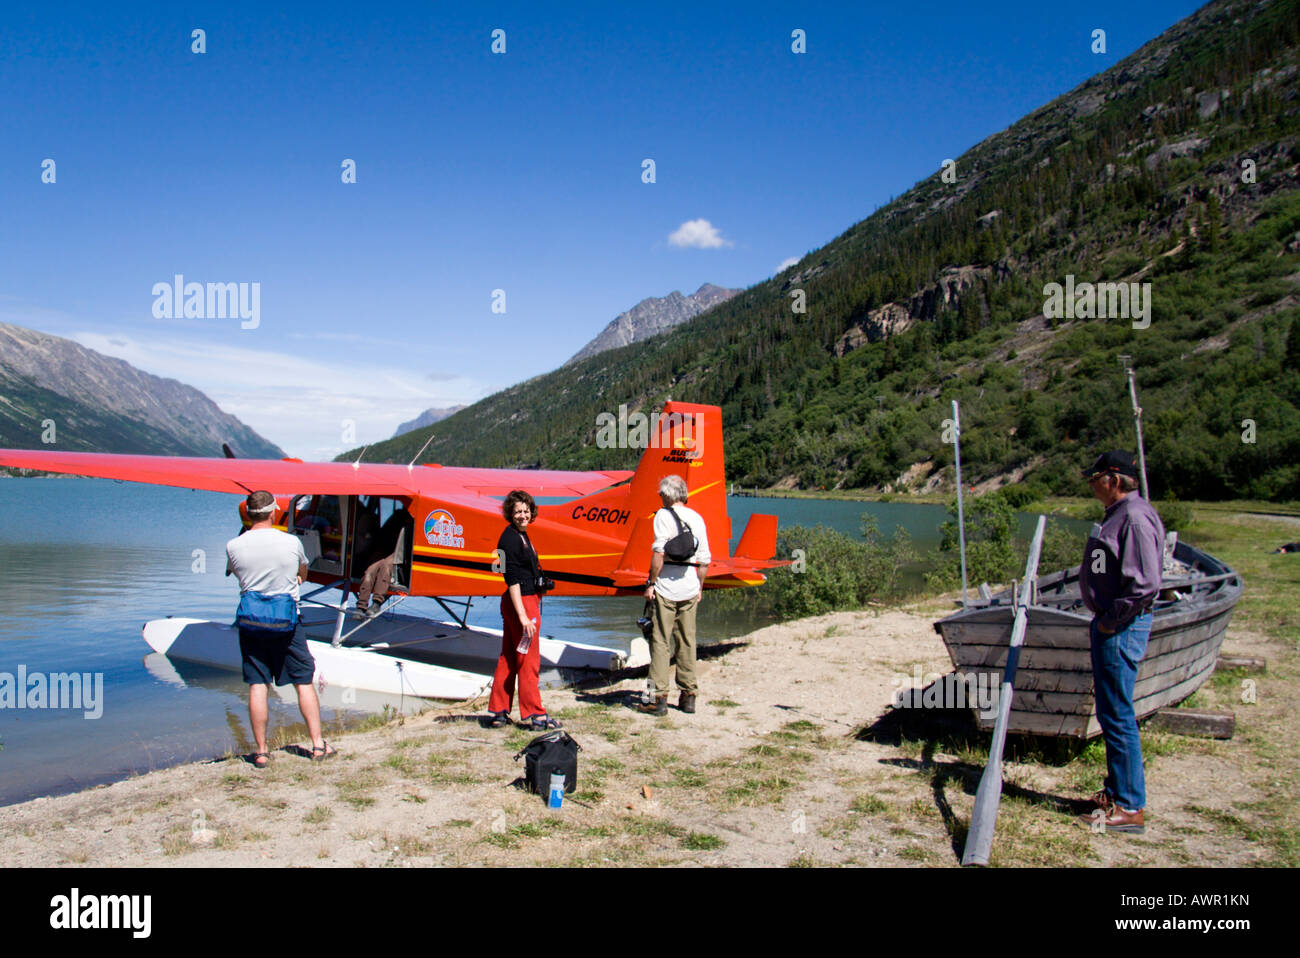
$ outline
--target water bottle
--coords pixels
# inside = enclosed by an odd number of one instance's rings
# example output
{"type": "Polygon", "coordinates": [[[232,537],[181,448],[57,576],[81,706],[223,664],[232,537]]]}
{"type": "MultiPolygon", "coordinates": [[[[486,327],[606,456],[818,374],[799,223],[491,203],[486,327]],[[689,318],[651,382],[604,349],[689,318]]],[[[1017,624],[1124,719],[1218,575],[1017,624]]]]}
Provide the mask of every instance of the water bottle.
{"type": "Polygon", "coordinates": [[[562,807],[563,796],[565,785],[565,777],[562,773],[556,772],[552,772],[550,780],[548,807],[557,809],[562,807]]]}
{"type": "MultiPolygon", "coordinates": [[[[517,653],[522,654],[527,654],[531,646],[532,639],[529,635],[524,634],[518,643],[516,649],[517,653]]],[[[538,620],[535,618],[531,620],[534,627],[534,634],[539,630],[538,620]]]]}

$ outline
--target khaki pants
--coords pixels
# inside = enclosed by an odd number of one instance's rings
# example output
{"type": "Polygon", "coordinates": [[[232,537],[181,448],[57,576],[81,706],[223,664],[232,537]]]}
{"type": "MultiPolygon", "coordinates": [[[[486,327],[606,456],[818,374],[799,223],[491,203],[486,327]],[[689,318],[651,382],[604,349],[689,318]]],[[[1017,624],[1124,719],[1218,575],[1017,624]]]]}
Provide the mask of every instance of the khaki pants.
{"type": "Polygon", "coordinates": [[[675,657],[678,691],[694,694],[698,692],[696,673],[696,614],[700,599],[699,595],[684,601],[671,601],[656,594],[650,650],[651,655],[650,678],[657,696],[666,696],[671,686],[670,672],[670,660],[675,657]]]}

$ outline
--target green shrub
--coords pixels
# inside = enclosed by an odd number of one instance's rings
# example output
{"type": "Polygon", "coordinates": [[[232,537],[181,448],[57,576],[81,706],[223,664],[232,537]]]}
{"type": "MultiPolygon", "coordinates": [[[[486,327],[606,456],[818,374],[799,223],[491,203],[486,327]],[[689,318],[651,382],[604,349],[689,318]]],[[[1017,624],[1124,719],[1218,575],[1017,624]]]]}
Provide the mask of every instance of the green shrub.
{"type": "Polygon", "coordinates": [[[881,540],[874,519],[864,514],[862,522],[863,538],[855,538],[821,525],[783,527],[778,536],[778,556],[796,558],[796,565],[771,571],[766,584],[755,590],[747,589],[722,590],[709,594],[710,612],[732,613],[743,610],[754,616],[786,620],[863,607],[871,600],[901,597],[900,569],[917,558],[909,536],[900,528],[888,543],[881,540]]]}
{"type": "MultiPolygon", "coordinates": [[[[963,503],[966,532],[966,558],[968,583],[1005,581],[1015,574],[1016,554],[1014,549],[1015,515],[1005,496],[993,492],[963,503]]],[[[961,582],[961,562],[956,500],[947,506],[952,519],[941,527],[942,535],[939,563],[935,571],[927,574],[927,580],[933,588],[948,588],[961,582]]]]}
{"type": "Polygon", "coordinates": [[[1049,494],[1049,490],[1043,485],[1035,481],[1020,483],[1005,485],[994,493],[1001,497],[1015,510],[1023,510],[1025,506],[1043,499],[1049,494]]]}
{"type": "Polygon", "coordinates": [[[1163,500],[1154,504],[1166,531],[1181,531],[1190,525],[1194,517],[1190,506],[1178,500],[1172,492],[1167,492],[1163,500]]]}

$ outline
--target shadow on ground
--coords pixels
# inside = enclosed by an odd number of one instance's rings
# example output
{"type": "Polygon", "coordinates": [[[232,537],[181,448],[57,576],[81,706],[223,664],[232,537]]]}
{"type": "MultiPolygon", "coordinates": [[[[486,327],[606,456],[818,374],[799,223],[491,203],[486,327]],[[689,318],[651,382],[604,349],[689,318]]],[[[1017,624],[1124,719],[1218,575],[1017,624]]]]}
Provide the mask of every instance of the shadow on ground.
{"type": "MultiPolygon", "coordinates": [[[[920,757],[881,758],[881,764],[914,771],[928,780],[933,801],[951,838],[952,853],[959,861],[962,855],[969,823],[954,813],[949,798],[949,789],[953,784],[970,797],[975,795],[986,763],[992,734],[980,730],[970,709],[909,707],[921,701],[923,690],[915,690],[905,702],[908,707],[888,708],[871,723],[857,728],[851,735],[856,740],[912,749],[919,745],[920,757]],[[960,756],[955,760],[936,760],[938,754],[960,756]]],[[[1087,743],[1072,739],[1009,735],[1004,752],[1004,760],[1036,763],[1057,767],[1069,764],[1087,747],[1087,743]]],[[[1056,795],[1004,782],[1001,793],[1069,816],[1090,812],[1094,806],[1085,799],[1056,795]]]]}

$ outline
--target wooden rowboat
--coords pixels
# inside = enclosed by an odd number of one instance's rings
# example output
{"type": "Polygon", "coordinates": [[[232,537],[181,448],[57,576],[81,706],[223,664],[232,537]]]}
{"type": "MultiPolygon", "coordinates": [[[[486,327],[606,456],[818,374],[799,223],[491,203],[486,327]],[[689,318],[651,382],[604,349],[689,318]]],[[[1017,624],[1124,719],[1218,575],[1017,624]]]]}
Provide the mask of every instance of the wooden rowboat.
{"type": "MultiPolygon", "coordinates": [[[[1008,732],[1089,739],[1100,734],[1093,693],[1089,630],[1092,615],[1082,603],[1076,567],[1038,578],[1028,611],[1027,629],[1019,661],[1008,732]]],[[[1213,557],[1179,541],[1171,553],[1179,572],[1164,575],[1164,588],[1153,609],[1152,631],[1146,655],[1139,666],[1133,702],[1139,719],[1185,699],[1206,681],[1214,670],[1228,624],[1243,587],[1241,576],[1213,557]]],[[[992,595],[982,588],[982,596],[962,610],[934,624],[943,638],[958,674],[998,687],[1006,660],[1015,611],[1015,597],[1011,590],[992,595]]],[[[993,718],[976,711],[981,729],[992,730],[993,718]]]]}

